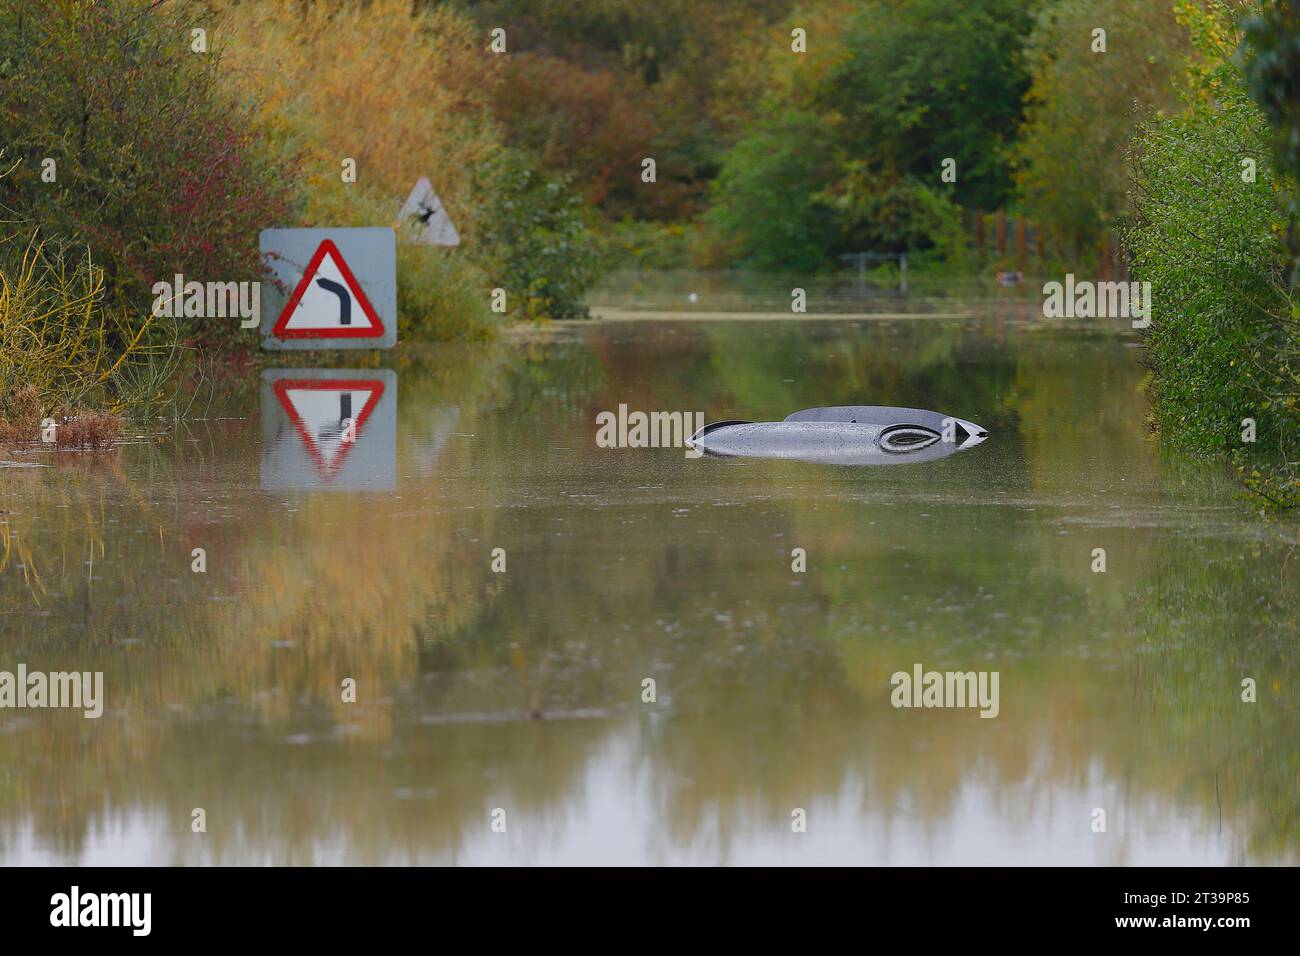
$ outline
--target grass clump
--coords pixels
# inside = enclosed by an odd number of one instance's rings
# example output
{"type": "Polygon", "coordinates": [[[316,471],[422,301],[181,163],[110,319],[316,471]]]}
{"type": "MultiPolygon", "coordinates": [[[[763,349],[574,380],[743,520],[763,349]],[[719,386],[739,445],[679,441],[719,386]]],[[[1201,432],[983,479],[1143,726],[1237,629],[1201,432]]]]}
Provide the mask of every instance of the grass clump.
{"type": "Polygon", "coordinates": [[[11,251],[19,240],[0,236],[0,262],[14,261],[15,268],[0,268],[0,441],[37,441],[41,419],[51,417],[70,428],[59,428],[61,444],[97,447],[113,440],[120,430],[119,412],[157,389],[170,370],[175,350],[166,341],[175,332],[154,329],[156,320],[147,312],[109,308],[104,301],[104,275],[87,254],[75,259],[68,250],[54,250],[35,237],[18,252],[11,251]]]}

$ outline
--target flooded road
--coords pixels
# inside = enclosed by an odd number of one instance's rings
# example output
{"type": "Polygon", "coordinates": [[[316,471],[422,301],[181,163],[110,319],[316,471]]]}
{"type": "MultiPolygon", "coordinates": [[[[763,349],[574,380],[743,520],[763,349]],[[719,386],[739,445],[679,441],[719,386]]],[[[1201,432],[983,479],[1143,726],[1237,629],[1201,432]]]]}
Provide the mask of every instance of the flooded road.
{"type": "Polygon", "coordinates": [[[1148,438],[1139,349],[1123,329],[1035,323],[979,306],[916,319],[633,322],[554,326],[486,347],[405,348],[385,369],[295,372],[291,360],[199,397],[209,414],[106,457],[29,458],[48,467],[1,470],[0,670],[103,671],[104,716],[54,709],[0,709],[0,863],[1194,864],[1295,862],[1300,841],[1300,644],[1295,521],[1260,517],[1220,468],[1163,456],[1148,438]],[[596,447],[596,415],[627,407],[772,422],[811,406],[864,403],[942,409],[986,426],[988,441],[942,460],[885,468],[687,457],[681,449],[596,447]],[[891,675],[924,670],[997,672],[1001,699],[993,720],[974,709],[893,707],[891,675]],[[353,442],[319,425],[330,417],[358,423],[353,442]]]}

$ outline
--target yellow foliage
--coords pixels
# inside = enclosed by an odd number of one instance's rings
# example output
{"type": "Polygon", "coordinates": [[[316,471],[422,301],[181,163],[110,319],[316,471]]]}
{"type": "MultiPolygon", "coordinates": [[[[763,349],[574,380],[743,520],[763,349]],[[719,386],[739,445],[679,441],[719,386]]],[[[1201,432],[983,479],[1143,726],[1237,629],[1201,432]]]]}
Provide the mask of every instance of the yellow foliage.
{"type": "Polygon", "coordinates": [[[1176,0],[1173,6],[1177,21],[1190,30],[1195,48],[1212,63],[1222,62],[1230,58],[1240,41],[1240,33],[1236,25],[1237,19],[1246,13],[1250,4],[1241,0],[1176,0]]]}
{"type": "MultiPolygon", "coordinates": [[[[7,269],[0,264],[0,424],[11,426],[10,437],[34,436],[39,422],[34,416],[58,403],[76,404],[88,399],[108,401],[109,409],[118,410],[131,400],[120,387],[115,395],[106,395],[107,386],[119,386],[136,361],[157,355],[169,358],[173,350],[170,344],[159,345],[149,334],[154,319],[149,314],[136,321],[132,317],[106,311],[103,306],[104,271],[91,262],[88,254],[76,262],[47,252],[45,244],[34,236],[18,256],[0,256],[0,262],[12,263],[7,269]]],[[[13,237],[0,238],[0,253],[7,252],[13,237]]]]}
{"type": "Polygon", "coordinates": [[[473,236],[469,170],[499,146],[500,136],[490,117],[490,99],[498,58],[488,50],[469,19],[444,7],[415,11],[409,0],[375,0],[362,6],[330,0],[307,5],[255,0],[221,6],[218,32],[230,80],[252,102],[273,134],[282,137],[285,154],[300,156],[308,224],[318,224],[327,216],[336,224],[375,225],[364,196],[386,200],[394,215],[420,176],[428,176],[464,239],[473,236]],[[356,160],[356,183],[343,181],[344,159],[356,160]]]}
{"type": "Polygon", "coordinates": [[[1255,0],[1175,0],[1173,7],[1177,22],[1188,31],[1193,47],[1199,56],[1189,61],[1187,71],[1193,97],[1202,100],[1213,100],[1220,93],[1216,84],[1223,81],[1220,73],[1226,64],[1230,63],[1242,39],[1239,22],[1256,7],[1255,0]]]}

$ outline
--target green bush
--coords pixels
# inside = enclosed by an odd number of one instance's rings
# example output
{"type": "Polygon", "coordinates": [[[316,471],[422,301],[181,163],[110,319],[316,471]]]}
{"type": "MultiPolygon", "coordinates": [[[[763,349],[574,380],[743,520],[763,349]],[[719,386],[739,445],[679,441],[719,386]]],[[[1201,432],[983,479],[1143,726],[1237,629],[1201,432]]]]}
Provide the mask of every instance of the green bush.
{"type": "Polygon", "coordinates": [[[827,239],[832,232],[831,211],[816,196],[834,172],[827,159],[825,132],[817,117],[795,108],[776,108],[732,148],[713,187],[713,204],[703,219],[722,245],[721,257],[730,263],[767,272],[816,270],[831,262],[827,239]]]}
{"type": "Polygon", "coordinates": [[[916,178],[888,179],[872,176],[863,164],[850,163],[834,189],[817,197],[833,211],[836,234],[836,250],[846,252],[869,251],[893,252],[918,251],[929,252],[957,267],[967,260],[967,246],[962,210],[945,194],[916,178]]]}
{"type": "Polygon", "coordinates": [[[1147,124],[1136,141],[1135,217],[1122,232],[1133,259],[1134,279],[1151,282],[1152,324],[1145,338],[1153,379],[1155,420],[1169,443],[1199,452],[1231,455],[1250,486],[1280,505],[1297,502],[1296,441],[1300,436],[1298,330],[1287,280],[1288,262],[1281,240],[1287,223],[1274,195],[1279,185],[1269,153],[1270,132],[1259,110],[1248,100],[1236,68],[1222,66],[1210,84],[1214,96],[1196,96],[1181,115],[1147,124]],[[1258,438],[1253,445],[1242,442],[1243,419],[1255,419],[1258,438]],[[1257,161],[1256,182],[1244,181],[1242,159],[1257,161]]]}
{"type": "Polygon", "coordinates": [[[602,269],[607,272],[624,269],[647,270],[682,270],[690,268],[692,261],[692,244],[697,231],[693,224],[669,223],[629,219],[624,221],[606,223],[597,230],[596,237],[602,269]]]}
{"type": "Polygon", "coordinates": [[[1192,48],[1187,29],[1176,21],[1172,3],[1147,0],[1060,0],[1043,8],[1025,45],[1025,57],[1033,78],[1026,100],[1026,115],[1014,153],[1020,207],[1046,232],[1054,253],[1068,257],[1076,268],[1089,262],[1099,244],[1125,212],[1131,168],[1124,160],[1138,126],[1160,113],[1179,109],[1178,90],[1185,79],[1185,61],[1192,48]],[[1106,53],[1094,53],[1093,29],[1106,28],[1106,53]]]}
{"type": "Polygon", "coordinates": [[[406,338],[443,340],[454,339],[484,340],[493,334],[494,317],[490,310],[486,278],[478,267],[469,261],[463,248],[445,248],[401,242],[400,233],[397,251],[398,309],[401,336],[406,338]]]}
{"type": "MultiPolygon", "coordinates": [[[[1300,174],[1300,0],[1275,0],[1261,6],[1257,13],[1243,22],[1247,87],[1252,99],[1262,110],[1273,131],[1274,155],[1280,169],[1287,174],[1292,188],[1300,174]]],[[[1291,187],[1280,197],[1286,206],[1289,222],[1287,239],[1292,259],[1291,285],[1300,284],[1300,237],[1296,229],[1300,214],[1300,198],[1291,187]]]]}
{"type": "MultiPolygon", "coordinates": [[[[997,209],[1008,201],[1013,190],[1007,152],[1019,127],[1028,77],[1019,49],[1039,0],[971,0],[957,5],[945,0],[867,0],[828,8],[832,28],[817,31],[816,52],[793,58],[785,43],[769,45],[755,117],[724,156],[705,221],[717,241],[715,260],[770,272],[818,270],[836,266],[839,253],[952,249],[959,254],[960,207],[997,209]],[[955,180],[943,182],[944,161],[954,161],[955,180]]],[[[806,11],[790,17],[791,27],[806,24],[806,11]]]]}
{"type": "Polygon", "coordinates": [[[570,189],[567,180],[550,178],[536,171],[518,150],[503,149],[475,168],[475,194],[478,201],[481,240],[485,249],[483,266],[493,287],[505,288],[508,314],[525,319],[587,317],[588,311],[581,299],[598,278],[598,258],[595,241],[584,220],[582,198],[570,189]]]}
{"type": "Polygon", "coordinates": [[[844,31],[845,56],[821,83],[816,102],[836,129],[836,145],[842,158],[863,159],[875,174],[894,172],[937,184],[942,160],[955,158],[958,178],[950,187],[956,201],[970,208],[997,209],[1013,194],[1008,152],[1019,128],[1029,77],[1021,50],[1042,0],[894,0],[888,3],[868,0],[844,31]]]}
{"type": "MultiPolygon", "coordinates": [[[[157,6],[130,0],[49,0],[35,5],[27,0],[0,0],[0,139],[15,167],[0,183],[0,202],[7,218],[40,227],[42,236],[89,248],[94,261],[104,269],[107,305],[149,311],[151,284],[179,272],[201,281],[241,281],[257,279],[258,233],[263,226],[288,218],[293,172],[261,152],[252,120],[218,89],[219,53],[191,51],[191,29],[209,22],[203,7],[182,0],[157,6]],[[47,158],[53,160],[54,181],[43,180],[47,158]]],[[[186,332],[209,342],[236,335],[238,324],[218,321],[186,332]]]]}

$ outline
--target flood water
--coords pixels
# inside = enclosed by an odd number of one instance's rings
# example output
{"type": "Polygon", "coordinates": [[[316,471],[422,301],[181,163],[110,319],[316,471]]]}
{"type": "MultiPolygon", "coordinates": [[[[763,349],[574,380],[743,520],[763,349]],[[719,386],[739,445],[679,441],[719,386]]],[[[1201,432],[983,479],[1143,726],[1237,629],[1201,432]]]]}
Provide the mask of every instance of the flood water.
{"type": "Polygon", "coordinates": [[[16,455],[39,466],[1,469],[0,670],[103,671],[104,716],[66,710],[0,709],[0,863],[1198,864],[1295,862],[1300,841],[1300,668],[1296,522],[1261,516],[1220,468],[1165,455],[1148,437],[1140,349],[1123,327],[1036,321],[987,303],[910,318],[609,322],[532,330],[489,346],[402,348],[378,369],[288,372],[298,357],[197,394],[188,421],[105,456],[16,455]],[[681,449],[596,447],[596,414],[620,407],[769,421],[817,404],[883,404],[937,409],[984,425],[988,441],[938,461],[884,468],[687,457],[681,449]],[[924,670],[998,672],[999,712],[892,707],[891,674],[924,670]],[[318,426],[341,399],[359,427],[352,444],[318,426]],[[1242,702],[1243,679],[1255,680],[1257,701],[1242,702]]]}

